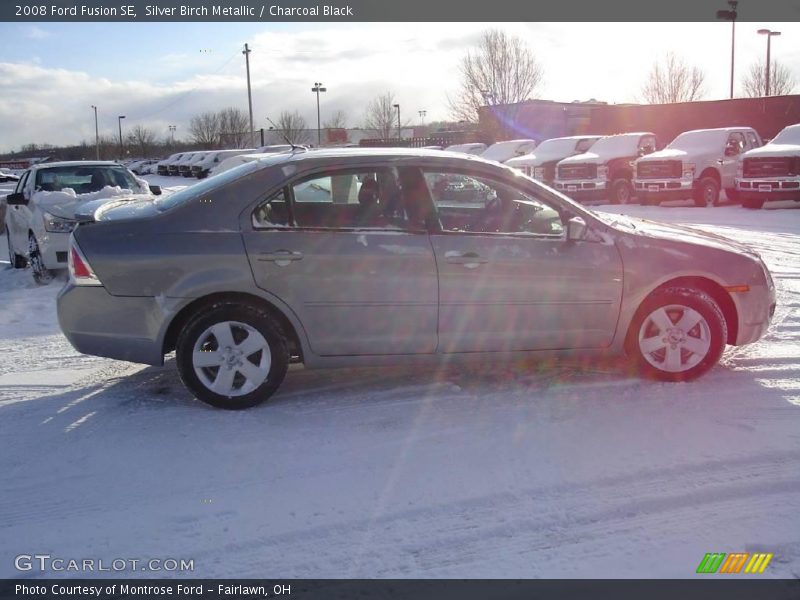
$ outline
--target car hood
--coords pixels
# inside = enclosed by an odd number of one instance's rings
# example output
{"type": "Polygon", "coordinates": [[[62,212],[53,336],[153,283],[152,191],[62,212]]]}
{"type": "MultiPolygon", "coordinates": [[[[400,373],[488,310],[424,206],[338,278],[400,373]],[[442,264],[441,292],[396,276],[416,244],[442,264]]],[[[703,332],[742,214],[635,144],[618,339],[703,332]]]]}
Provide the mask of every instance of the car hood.
{"type": "Polygon", "coordinates": [[[638,237],[651,238],[708,247],[758,258],[758,254],[748,246],[719,235],[684,226],[665,223],[620,215],[608,215],[602,219],[619,231],[638,237]]]}
{"type": "Polygon", "coordinates": [[[743,155],[743,158],[760,157],[775,157],[796,156],[800,156],[800,146],[792,144],[768,144],[764,146],[750,150],[743,155]]]}
{"type": "Polygon", "coordinates": [[[688,154],[686,151],[675,149],[666,148],[659,151],[654,152],[638,159],[637,162],[645,162],[669,159],[683,159],[687,158],[688,154]]]}
{"type": "Polygon", "coordinates": [[[82,215],[91,214],[104,204],[112,201],[119,202],[127,202],[152,198],[151,194],[136,194],[126,189],[107,187],[100,191],[84,194],[68,193],[73,190],[57,192],[38,192],[34,194],[34,202],[40,209],[60,218],[69,219],[77,219],[82,215]]]}
{"type": "Polygon", "coordinates": [[[523,166],[534,167],[543,165],[548,162],[564,160],[569,155],[566,155],[562,152],[536,152],[513,158],[506,162],[506,165],[514,167],[521,167],[523,166]]]}

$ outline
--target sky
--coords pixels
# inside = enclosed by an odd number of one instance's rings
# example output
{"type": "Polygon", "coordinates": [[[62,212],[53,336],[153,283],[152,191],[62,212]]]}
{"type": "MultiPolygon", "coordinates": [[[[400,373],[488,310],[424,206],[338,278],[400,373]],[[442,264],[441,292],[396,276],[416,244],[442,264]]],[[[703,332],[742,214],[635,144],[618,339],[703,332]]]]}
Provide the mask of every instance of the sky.
{"type": "MultiPolygon", "coordinates": [[[[94,115],[91,105],[97,105],[100,134],[117,136],[117,115],[126,115],[122,129],[142,124],[165,138],[169,125],[176,125],[176,138],[187,138],[191,115],[232,106],[248,111],[243,44],[249,42],[255,128],[268,127],[267,117],[276,121],[282,110],[299,111],[311,127],[316,127],[316,99],[310,88],[319,80],[329,90],[321,96],[322,120],[339,109],[346,113],[348,128],[362,125],[366,106],[376,95],[391,91],[400,105],[403,121],[419,125],[423,109],[426,121],[448,119],[448,97],[458,89],[458,63],[487,27],[499,28],[524,39],[544,68],[545,79],[537,97],[560,101],[596,99],[613,103],[641,101],[641,88],[653,63],[670,51],[706,71],[705,99],[721,99],[729,96],[731,25],[727,23],[347,23],[4,23],[0,24],[0,152],[16,150],[24,143],[68,144],[94,141],[94,115]]],[[[755,61],[765,61],[767,39],[755,32],[764,27],[783,32],[772,40],[772,58],[790,68],[800,83],[800,23],[738,23],[736,29],[737,95],[746,69],[755,61]]]]}

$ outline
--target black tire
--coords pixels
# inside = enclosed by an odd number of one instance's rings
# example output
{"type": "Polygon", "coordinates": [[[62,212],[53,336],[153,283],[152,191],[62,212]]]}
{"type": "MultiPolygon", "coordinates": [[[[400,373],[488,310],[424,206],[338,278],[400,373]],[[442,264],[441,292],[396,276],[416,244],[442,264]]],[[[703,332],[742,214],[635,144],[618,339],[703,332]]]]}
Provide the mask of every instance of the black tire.
{"type": "Polygon", "coordinates": [[[742,203],[743,207],[749,209],[761,209],[763,206],[765,201],[760,199],[745,199],[742,203]]]}
{"type": "Polygon", "coordinates": [[[7,232],[7,240],[9,259],[11,267],[15,269],[24,269],[27,265],[27,260],[25,256],[14,253],[11,246],[10,237],[10,232],[7,232]]]}
{"type": "Polygon", "coordinates": [[[719,205],[720,185],[713,177],[703,177],[699,182],[694,192],[694,202],[697,207],[714,207],[719,205]]]}
{"type": "Polygon", "coordinates": [[[663,381],[688,381],[703,375],[717,363],[723,352],[727,341],[727,325],[721,310],[715,300],[704,290],[681,287],[670,287],[656,292],[646,299],[639,308],[630,326],[626,340],[626,350],[639,372],[646,377],[663,381]],[[670,318],[669,331],[659,328],[653,314],[663,308],[663,316],[670,318]],[[684,332],[680,326],[685,315],[691,321],[692,314],[689,310],[702,318],[684,332]],[[670,370],[669,363],[671,356],[676,358],[679,370],[670,370]],[[690,343],[692,348],[698,346],[706,348],[703,355],[689,348],[690,343]],[[648,342],[663,346],[647,352],[648,342]]]}
{"type": "Polygon", "coordinates": [[[181,379],[188,389],[200,400],[214,407],[231,410],[245,409],[258,405],[271,397],[281,384],[288,370],[289,354],[286,337],[278,324],[269,313],[257,307],[240,303],[222,302],[207,307],[191,318],[183,328],[176,345],[176,360],[181,379]],[[222,362],[221,366],[197,367],[201,374],[196,373],[193,355],[197,344],[205,345],[209,352],[216,353],[231,358],[231,353],[220,348],[214,336],[206,337],[211,326],[229,324],[233,335],[234,351],[253,334],[243,328],[252,328],[263,337],[269,348],[269,365],[261,367],[253,360],[262,361],[264,355],[257,351],[247,356],[240,356],[238,364],[243,365],[242,360],[250,362],[251,366],[268,369],[265,379],[249,392],[244,392],[249,381],[236,365],[222,362]],[[234,394],[217,393],[201,380],[201,376],[208,382],[213,376],[215,385],[224,374],[225,364],[228,371],[233,371],[230,385],[235,387],[238,376],[240,383],[234,394]],[[236,332],[246,336],[236,341],[236,332]]]}
{"type": "Polygon", "coordinates": [[[629,180],[622,178],[620,178],[613,181],[610,187],[610,199],[612,204],[629,204],[633,202],[633,189],[629,180]]]}
{"type": "Polygon", "coordinates": [[[41,255],[38,244],[33,234],[29,234],[29,248],[27,261],[31,268],[33,278],[36,283],[42,285],[48,284],[53,278],[53,273],[45,267],[41,255]]]}

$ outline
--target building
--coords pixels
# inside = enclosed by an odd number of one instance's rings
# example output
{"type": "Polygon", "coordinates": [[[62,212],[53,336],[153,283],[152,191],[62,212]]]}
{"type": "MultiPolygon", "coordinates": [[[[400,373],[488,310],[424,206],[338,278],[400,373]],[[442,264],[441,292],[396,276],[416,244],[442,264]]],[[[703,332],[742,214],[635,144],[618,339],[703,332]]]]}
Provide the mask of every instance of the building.
{"type": "Polygon", "coordinates": [[[606,135],[634,131],[651,131],[656,134],[661,144],[666,144],[679,134],[687,130],[735,126],[750,126],[757,130],[762,138],[770,139],[786,126],[800,122],[800,95],[763,97],[667,104],[608,104],[596,101],[565,103],[542,100],[533,100],[520,103],[481,108],[479,115],[481,131],[487,143],[502,139],[531,138],[540,140],[571,135],[594,134],[606,135]]]}

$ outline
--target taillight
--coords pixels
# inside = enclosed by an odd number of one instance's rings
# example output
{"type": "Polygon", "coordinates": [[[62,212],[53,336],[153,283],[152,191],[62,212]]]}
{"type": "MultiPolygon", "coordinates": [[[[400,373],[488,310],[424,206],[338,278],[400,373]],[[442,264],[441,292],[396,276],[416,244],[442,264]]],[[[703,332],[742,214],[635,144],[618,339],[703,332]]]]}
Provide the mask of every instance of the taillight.
{"type": "Polygon", "coordinates": [[[96,275],[77,244],[73,235],[70,239],[70,246],[68,258],[68,267],[70,279],[75,286],[102,286],[102,284],[96,275]]]}

